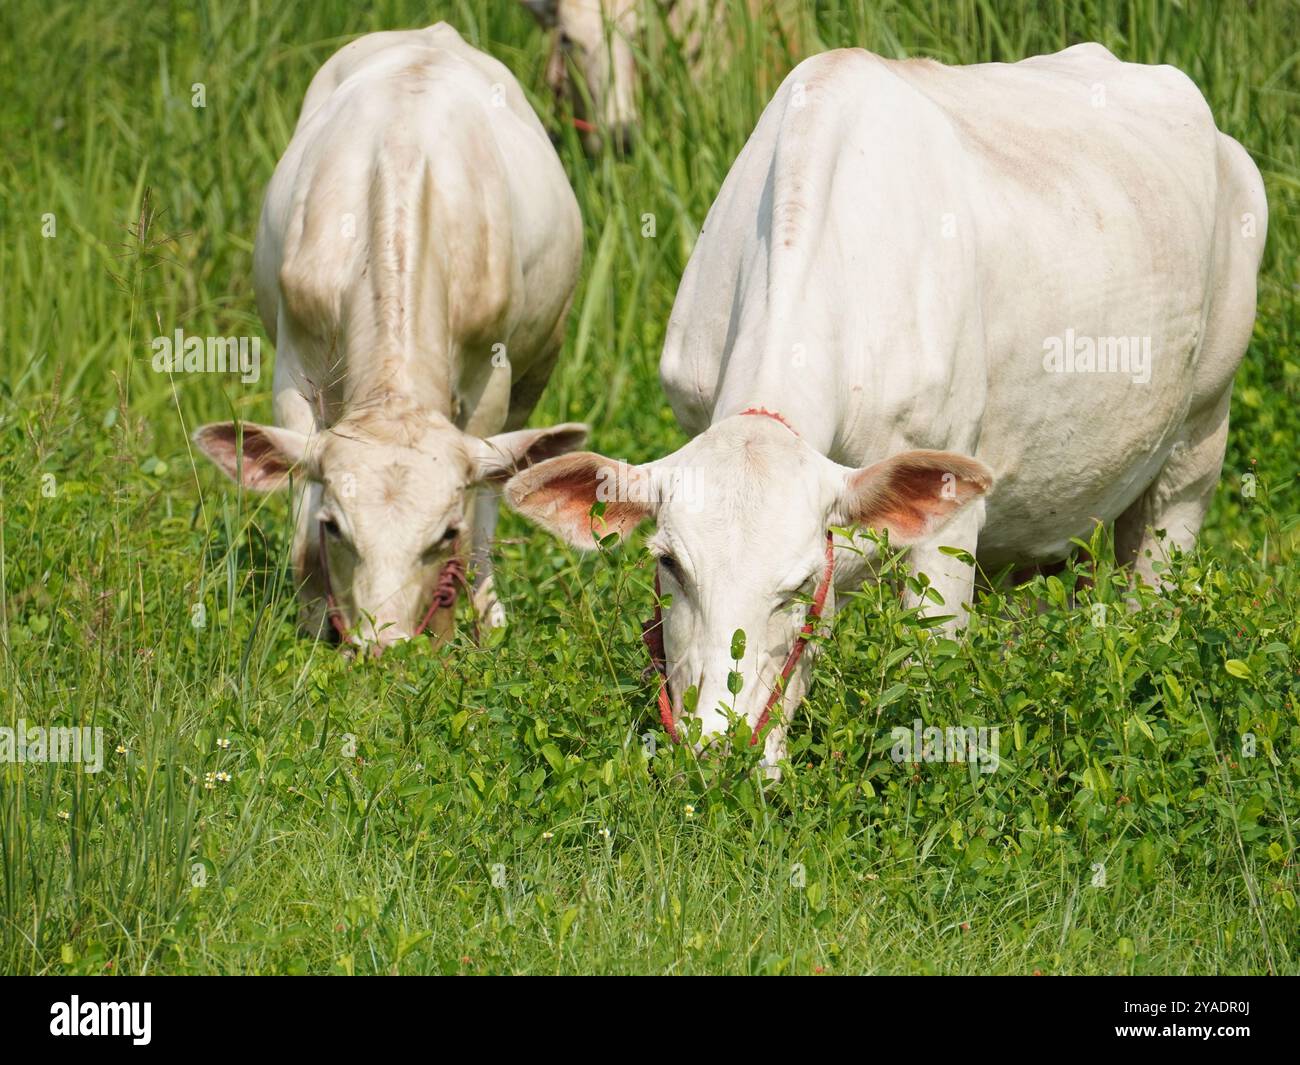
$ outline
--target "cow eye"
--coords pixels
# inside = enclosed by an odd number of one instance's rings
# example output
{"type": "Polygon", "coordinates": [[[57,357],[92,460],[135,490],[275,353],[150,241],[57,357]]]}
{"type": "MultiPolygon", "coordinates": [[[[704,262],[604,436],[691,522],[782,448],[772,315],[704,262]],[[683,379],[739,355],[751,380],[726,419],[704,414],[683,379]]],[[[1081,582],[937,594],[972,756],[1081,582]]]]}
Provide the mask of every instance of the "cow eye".
{"type": "Polygon", "coordinates": [[[680,581],[682,576],[681,566],[677,559],[671,554],[665,553],[659,557],[659,562],[664,568],[668,574],[676,580],[680,581]]]}
{"type": "Polygon", "coordinates": [[[451,524],[444,532],[441,538],[441,542],[445,544],[453,542],[460,536],[460,528],[451,524]]]}
{"type": "Polygon", "coordinates": [[[341,531],[337,522],[332,518],[321,518],[321,524],[327,536],[333,539],[341,539],[341,531]]]}

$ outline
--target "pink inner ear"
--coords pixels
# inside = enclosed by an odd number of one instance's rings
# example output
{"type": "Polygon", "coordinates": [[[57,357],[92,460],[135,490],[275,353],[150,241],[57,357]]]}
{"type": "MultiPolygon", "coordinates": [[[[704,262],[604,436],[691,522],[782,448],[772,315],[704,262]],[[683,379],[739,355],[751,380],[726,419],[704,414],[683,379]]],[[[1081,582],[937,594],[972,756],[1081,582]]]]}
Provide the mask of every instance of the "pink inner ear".
{"type": "Polygon", "coordinates": [[[528,495],[529,507],[553,514],[557,520],[576,532],[593,528],[598,535],[607,535],[610,531],[625,535],[649,515],[644,505],[625,501],[610,501],[606,503],[603,517],[606,527],[602,530],[600,525],[590,519],[590,511],[596,498],[597,486],[596,469],[583,466],[560,474],[544,483],[528,495]]]}
{"type": "Polygon", "coordinates": [[[495,456],[492,462],[483,462],[480,467],[480,476],[490,483],[503,483],[523,470],[572,451],[581,446],[586,436],[586,426],[561,425],[545,429],[521,430],[491,438],[484,442],[495,456]]]}
{"type": "Polygon", "coordinates": [[[277,483],[285,478],[291,469],[291,465],[265,434],[257,431],[250,434],[246,429],[243,441],[244,464],[247,476],[251,476],[266,484],[277,483]]]}
{"type": "MultiPolygon", "coordinates": [[[[245,424],[243,435],[242,483],[248,488],[256,490],[271,490],[283,484],[292,466],[267,435],[257,427],[245,424]]],[[[240,478],[240,457],[236,444],[238,435],[234,424],[219,424],[206,427],[200,434],[200,446],[228,476],[236,480],[240,478]]]]}
{"type": "Polygon", "coordinates": [[[890,477],[882,520],[893,530],[902,535],[913,537],[922,535],[933,521],[958,506],[958,499],[944,499],[941,494],[943,483],[941,470],[905,467],[898,470],[890,477]]]}
{"type": "Polygon", "coordinates": [[[543,433],[529,445],[527,452],[520,463],[521,467],[534,465],[569,452],[581,446],[587,436],[585,430],[559,430],[553,429],[543,433]]]}
{"type": "Polygon", "coordinates": [[[860,471],[850,480],[856,496],[851,519],[862,525],[888,529],[894,538],[903,542],[922,538],[943,523],[944,519],[989,487],[988,471],[980,464],[957,454],[921,452],[901,455],[860,471]]]}

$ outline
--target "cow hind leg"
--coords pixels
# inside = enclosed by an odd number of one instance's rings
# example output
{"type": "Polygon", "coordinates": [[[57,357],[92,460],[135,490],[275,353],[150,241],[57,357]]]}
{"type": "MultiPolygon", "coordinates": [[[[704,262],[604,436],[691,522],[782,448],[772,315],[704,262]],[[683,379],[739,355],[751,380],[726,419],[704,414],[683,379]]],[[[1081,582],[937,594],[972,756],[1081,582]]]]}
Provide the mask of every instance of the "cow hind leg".
{"type": "Polygon", "coordinates": [[[1133,565],[1136,578],[1156,586],[1155,565],[1167,559],[1171,545],[1185,551],[1192,548],[1220,480],[1227,437],[1232,381],[1250,343],[1256,310],[1256,276],[1266,234],[1268,209],[1260,176],[1248,154],[1231,137],[1218,136],[1219,209],[1212,283],[1213,299],[1197,364],[1196,400],[1169,457],[1149,487],[1115,522],[1116,560],[1133,565]]]}
{"type": "Polygon", "coordinates": [[[1216,401],[1189,419],[1160,472],[1138,499],[1115,521],[1116,559],[1122,565],[1132,565],[1135,578],[1155,587],[1161,584],[1154,566],[1168,561],[1172,547],[1185,552],[1193,547],[1220,480],[1226,444],[1231,391],[1230,385],[1216,401]]]}

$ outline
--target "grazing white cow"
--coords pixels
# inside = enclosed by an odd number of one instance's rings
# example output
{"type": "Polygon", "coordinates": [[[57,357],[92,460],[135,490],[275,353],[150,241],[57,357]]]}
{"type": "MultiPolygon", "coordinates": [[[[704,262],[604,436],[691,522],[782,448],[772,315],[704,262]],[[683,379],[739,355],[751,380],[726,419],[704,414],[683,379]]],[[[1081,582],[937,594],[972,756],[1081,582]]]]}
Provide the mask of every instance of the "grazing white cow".
{"type": "Polygon", "coordinates": [[[522,429],[557,358],[581,259],[581,223],[576,200],[548,138],[507,68],[466,44],[453,28],[442,23],[423,30],[375,33],[343,47],[318,72],[307,93],[300,120],[266,194],[256,246],[255,281],[260,315],[277,348],[273,388],[276,426],[224,423],[201,427],[194,440],[220,468],[252,490],[267,491],[287,484],[291,468],[300,468],[293,559],[305,602],[304,626],[319,633],[327,616],[347,639],[382,647],[426,629],[443,636],[453,627],[455,584],[468,545],[479,576],[473,599],[479,615],[499,626],[505,617],[493,590],[489,550],[497,515],[497,493],[474,487],[502,481],[520,466],[577,447],[586,436],[582,425],[522,429]]]}
{"type": "MultiPolygon", "coordinates": [[[[1092,43],[1017,63],[950,67],[929,61],[888,61],[860,50],[831,51],[800,64],[778,91],[722,186],[680,285],[661,361],[662,383],[691,442],[665,459],[611,473],[613,461],[587,452],[558,458],[519,474],[506,488],[512,507],[577,546],[592,547],[591,506],[606,497],[603,532],[627,533],[650,518],[666,609],[663,636],[673,716],[682,715],[682,693],[695,684],[705,734],[725,728],[724,705],[754,723],[763,711],[806,615],[800,602],[821,583],[828,527],[854,524],[888,530],[945,601],[926,608],[959,626],[973,590],[973,569],[939,548],[960,548],[989,566],[1060,559],[1098,521],[1115,521],[1119,552],[1145,579],[1168,546],[1191,546],[1217,485],[1224,451],[1232,380],[1251,333],[1267,208],[1258,171],[1240,145],[1217,131],[1204,99],[1187,77],[1171,67],[1126,64],[1092,43]],[[736,627],[748,633],[746,656],[735,668],[728,645],[736,627]],[[725,684],[732,668],[741,670],[745,687],[733,701],[725,684]]],[[[792,672],[764,752],[770,762],[783,756],[786,718],[807,687],[807,655],[792,672]]],[[[833,586],[855,587],[871,559],[841,548],[835,554],[833,586]]]]}

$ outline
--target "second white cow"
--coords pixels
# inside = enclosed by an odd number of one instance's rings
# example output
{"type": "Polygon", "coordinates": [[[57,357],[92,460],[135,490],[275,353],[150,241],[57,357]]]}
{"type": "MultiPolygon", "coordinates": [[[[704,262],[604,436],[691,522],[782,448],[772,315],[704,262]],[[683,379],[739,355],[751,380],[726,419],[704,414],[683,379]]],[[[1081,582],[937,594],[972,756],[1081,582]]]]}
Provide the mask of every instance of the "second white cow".
{"type": "MultiPolygon", "coordinates": [[[[684,276],[673,311],[661,364],[662,384],[691,443],[659,461],[618,471],[614,461],[588,452],[556,458],[515,477],[506,498],[518,511],[579,547],[593,546],[592,503],[607,502],[597,533],[628,533],[644,519],[659,526],[649,541],[670,604],[663,628],[673,716],[693,685],[705,734],[725,729],[729,713],[758,721],[805,619],[805,603],[821,580],[830,525],[884,528],[931,580],[946,605],[920,604],[959,623],[973,590],[973,569],[939,548],[958,547],[989,566],[1059,559],[1098,522],[1115,522],[1118,550],[1143,579],[1169,547],[1191,546],[1216,488],[1224,452],[1232,381],[1251,334],[1267,210],[1259,174],[1242,147],[1218,131],[1203,97],[1189,79],[1171,67],[1124,64],[1096,44],[1016,63],[950,67],[929,61],[889,61],[859,50],[834,51],[801,63],[779,90],[720,189],[684,276]],[[741,694],[730,695],[731,635],[739,627],[748,633],[741,694]]],[[[809,655],[792,672],[764,748],[770,763],[782,758],[789,713],[807,688],[809,655]]],[[[856,587],[870,556],[835,550],[833,586],[856,587]]]]}
{"type": "Polygon", "coordinates": [[[581,257],[581,222],[576,200],[546,133],[507,68],[466,44],[453,28],[442,23],[424,30],[374,33],[343,47],[322,67],[309,87],[296,131],[270,182],[256,244],[255,281],[260,316],[275,343],[274,426],[229,422],[203,426],[194,436],[199,447],[227,474],[258,492],[281,488],[299,471],[293,559],[305,603],[304,625],[321,632],[327,617],[346,639],[380,648],[424,630],[445,635],[452,623],[456,575],[472,552],[477,610],[491,625],[505,622],[492,582],[490,544],[497,517],[497,495],[488,489],[527,463],[568,451],[586,438],[583,425],[523,429],[559,353],[581,257]]]}

